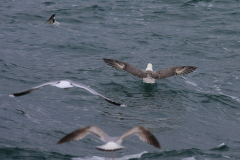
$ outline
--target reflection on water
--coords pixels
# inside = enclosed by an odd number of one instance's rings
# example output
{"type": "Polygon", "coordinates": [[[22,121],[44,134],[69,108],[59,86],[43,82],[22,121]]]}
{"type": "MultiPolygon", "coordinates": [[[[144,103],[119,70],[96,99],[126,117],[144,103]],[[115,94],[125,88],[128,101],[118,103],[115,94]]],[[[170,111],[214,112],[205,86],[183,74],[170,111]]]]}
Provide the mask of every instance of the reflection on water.
{"type": "Polygon", "coordinates": [[[157,83],[152,84],[146,83],[142,83],[140,86],[141,90],[140,90],[143,97],[154,97],[154,96],[157,91],[157,83]]]}

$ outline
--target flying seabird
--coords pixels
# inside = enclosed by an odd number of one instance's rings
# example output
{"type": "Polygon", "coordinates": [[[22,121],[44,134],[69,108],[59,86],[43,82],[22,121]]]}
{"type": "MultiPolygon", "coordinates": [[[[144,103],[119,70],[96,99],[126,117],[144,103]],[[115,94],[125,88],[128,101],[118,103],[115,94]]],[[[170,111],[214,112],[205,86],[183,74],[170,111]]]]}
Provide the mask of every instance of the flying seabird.
{"type": "Polygon", "coordinates": [[[56,13],[54,13],[48,20],[45,24],[50,24],[59,25],[60,23],[55,20],[55,17],[56,13]]]}
{"type": "Polygon", "coordinates": [[[106,97],[89,87],[83,84],[74,82],[70,80],[62,80],[58,81],[55,81],[44,83],[35,87],[33,87],[27,90],[21,92],[15,93],[8,95],[11,97],[15,97],[22,96],[26,94],[30,93],[38,89],[48,85],[53,86],[64,89],[75,87],[83,88],[84,89],[90,92],[95,95],[97,95],[109,102],[115,105],[122,106],[120,105],[124,106],[123,105],[113,101],[106,97]]]}
{"type": "Polygon", "coordinates": [[[153,134],[149,132],[146,128],[137,126],[131,129],[119,137],[111,137],[108,135],[98,127],[96,126],[88,126],[74,131],[69,134],[68,134],[58,141],[57,144],[61,144],[66,142],[75,141],[82,139],[90,133],[96,136],[106,143],[106,144],[99,146],[96,147],[96,149],[103,151],[115,151],[120,150],[125,148],[125,147],[121,145],[124,139],[128,137],[133,135],[137,135],[141,140],[147,143],[156,147],[157,148],[161,149],[161,147],[158,141],[154,136],[153,134]]]}
{"type": "Polygon", "coordinates": [[[172,76],[177,75],[184,75],[192,72],[198,67],[192,66],[183,66],[173,67],[165,69],[158,71],[153,71],[151,62],[150,64],[149,62],[145,71],[138,68],[128,63],[119,61],[117,60],[103,58],[104,62],[114,68],[127,71],[128,72],[133,75],[138,77],[139,78],[143,78],[143,82],[148,83],[155,83],[155,80],[162,79],[172,76]]]}

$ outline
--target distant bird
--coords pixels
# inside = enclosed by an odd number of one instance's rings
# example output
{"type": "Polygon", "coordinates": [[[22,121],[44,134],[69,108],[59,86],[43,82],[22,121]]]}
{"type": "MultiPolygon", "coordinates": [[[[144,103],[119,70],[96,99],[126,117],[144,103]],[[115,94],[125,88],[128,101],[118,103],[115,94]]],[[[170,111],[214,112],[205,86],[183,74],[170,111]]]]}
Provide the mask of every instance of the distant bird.
{"type": "Polygon", "coordinates": [[[135,76],[136,76],[139,78],[143,78],[143,82],[148,83],[155,83],[155,80],[162,79],[172,76],[177,75],[184,75],[192,72],[198,67],[192,66],[183,66],[173,67],[158,71],[153,71],[151,62],[150,64],[149,62],[145,71],[138,68],[128,63],[119,61],[118,60],[108,59],[105,58],[103,59],[105,63],[117,69],[124,70],[135,76]]]}
{"type": "Polygon", "coordinates": [[[45,24],[50,24],[59,25],[60,23],[55,20],[55,17],[56,13],[54,13],[48,20],[45,24]]]}
{"type": "Polygon", "coordinates": [[[100,97],[109,102],[115,105],[121,106],[125,106],[121,104],[113,101],[106,97],[89,87],[83,84],[74,82],[70,80],[61,80],[59,81],[54,81],[45,83],[29,89],[21,92],[15,93],[8,95],[11,97],[15,97],[22,96],[26,94],[30,93],[38,89],[48,85],[53,86],[60,88],[66,89],[68,88],[77,87],[82,88],[92,93],[92,94],[100,96],[100,97]]]}
{"type": "Polygon", "coordinates": [[[158,141],[146,128],[137,126],[131,129],[125,133],[120,137],[111,137],[108,135],[98,127],[96,126],[89,126],[73,131],[72,133],[68,134],[57,142],[57,144],[59,144],[72,141],[76,141],[82,139],[90,133],[96,136],[106,143],[106,144],[99,146],[96,147],[96,149],[103,151],[115,151],[120,150],[125,148],[125,147],[121,145],[124,139],[128,137],[133,135],[137,135],[141,140],[147,143],[156,147],[157,148],[161,149],[161,147],[158,141]]]}

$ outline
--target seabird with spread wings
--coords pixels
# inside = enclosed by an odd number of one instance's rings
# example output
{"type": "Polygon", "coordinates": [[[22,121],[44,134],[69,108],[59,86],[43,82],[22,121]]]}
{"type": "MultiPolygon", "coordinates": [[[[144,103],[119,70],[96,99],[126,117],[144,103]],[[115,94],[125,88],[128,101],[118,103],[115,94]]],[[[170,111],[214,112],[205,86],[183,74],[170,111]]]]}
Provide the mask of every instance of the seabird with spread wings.
{"type": "Polygon", "coordinates": [[[123,149],[126,148],[120,144],[122,144],[124,139],[128,137],[133,135],[137,135],[141,140],[159,149],[161,149],[161,147],[158,141],[153,134],[146,129],[147,128],[137,126],[131,129],[119,137],[112,137],[108,135],[98,127],[96,126],[88,126],[74,131],[68,134],[58,141],[57,144],[61,144],[67,142],[76,141],[82,139],[90,133],[96,136],[106,143],[106,144],[99,146],[96,147],[96,149],[103,151],[114,151],[123,149]]]}
{"type": "Polygon", "coordinates": [[[104,62],[110,66],[117,69],[124,70],[133,75],[138,77],[139,78],[143,78],[143,82],[148,83],[155,83],[155,80],[162,79],[172,76],[177,75],[184,75],[192,72],[198,67],[192,66],[183,66],[173,67],[165,69],[158,71],[153,71],[151,62],[150,64],[149,62],[145,71],[138,68],[128,63],[119,61],[117,60],[103,58],[104,62]]]}
{"type": "Polygon", "coordinates": [[[83,84],[74,82],[70,80],[62,80],[58,81],[55,81],[44,83],[35,87],[33,87],[27,90],[21,92],[15,93],[8,95],[11,97],[15,97],[22,96],[26,94],[28,94],[36,90],[48,85],[58,87],[56,88],[61,88],[65,89],[75,87],[82,88],[86,90],[95,95],[97,95],[104,99],[105,100],[115,105],[121,106],[125,106],[124,105],[113,101],[101,94],[91,88],[90,87],[83,84]]]}
{"type": "Polygon", "coordinates": [[[56,13],[54,13],[47,21],[45,24],[50,24],[59,25],[60,23],[55,20],[55,17],[56,13]]]}

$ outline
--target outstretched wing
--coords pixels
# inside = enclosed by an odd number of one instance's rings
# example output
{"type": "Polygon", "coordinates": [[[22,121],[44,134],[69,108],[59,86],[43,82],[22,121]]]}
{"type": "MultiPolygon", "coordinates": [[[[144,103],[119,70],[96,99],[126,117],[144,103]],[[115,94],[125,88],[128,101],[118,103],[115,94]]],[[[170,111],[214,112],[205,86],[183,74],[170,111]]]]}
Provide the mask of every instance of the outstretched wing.
{"type": "Polygon", "coordinates": [[[123,104],[118,103],[113,101],[101,94],[89,87],[83,84],[78,83],[71,81],[71,84],[76,87],[82,88],[88,91],[93,94],[97,95],[101,97],[110,103],[115,104],[113,105],[118,105],[119,106],[123,104]]]}
{"type": "Polygon", "coordinates": [[[151,145],[155,146],[155,147],[160,149],[161,147],[158,141],[151,132],[149,132],[146,128],[137,126],[138,127],[135,127],[131,129],[122,135],[119,140],[121,141],[126,138],[130,136],[135,135],[135,134],[138,135],[141,140],[151,145]]]}
{"type": "Polygon", "coordinates": [[[49,85],[53,85],[58,83],[60,81],[54,81],[50,82],[44,83],[35,87],[29,89],[21,92],[15,93],[8,95],[11,97],[15,97],[22,96],[26,94],[28,94],[42,87],[49,85]]]}
{"type": "Polygon", "coordinates": [[[139,78],[146,78],[147,74],[145,73],[146,72],[132,65],[125,62],[122,62],[117,60],[109,59],[104,59],[106,58],[103,59],[105,63],[113,67],[114,68],[127,71],[129,73],[133,75],[138,77],[139,78]]]}
{"type": "Polygon", "coordinates": [[[178,75],[184,75],[192,72],[198,67],[192,66],[179,66],[177,67],[173,67],[169,68],[159,71],[157,71],[153,72],[152,77],[155,79],[163,79],[171,76],[178,75]]]}
{"type": "Polygon", "coordinates": [[[96,126],[88,126],[83,128],[82,128],[74,131],[69,134],[68,134],[58,141],[57,144],[59,144],[72,141],[76,141],[82,139],[90,133],[98,137],[103,141],[105,142],[105,137],[108,135],[98,127],[96,126]]]}
{"type": "Polygon", "coordinates": [[[55,17],[56,13],[54,13],[48,20],[45,24],[53,24],[55,21],[55,17]]]}

